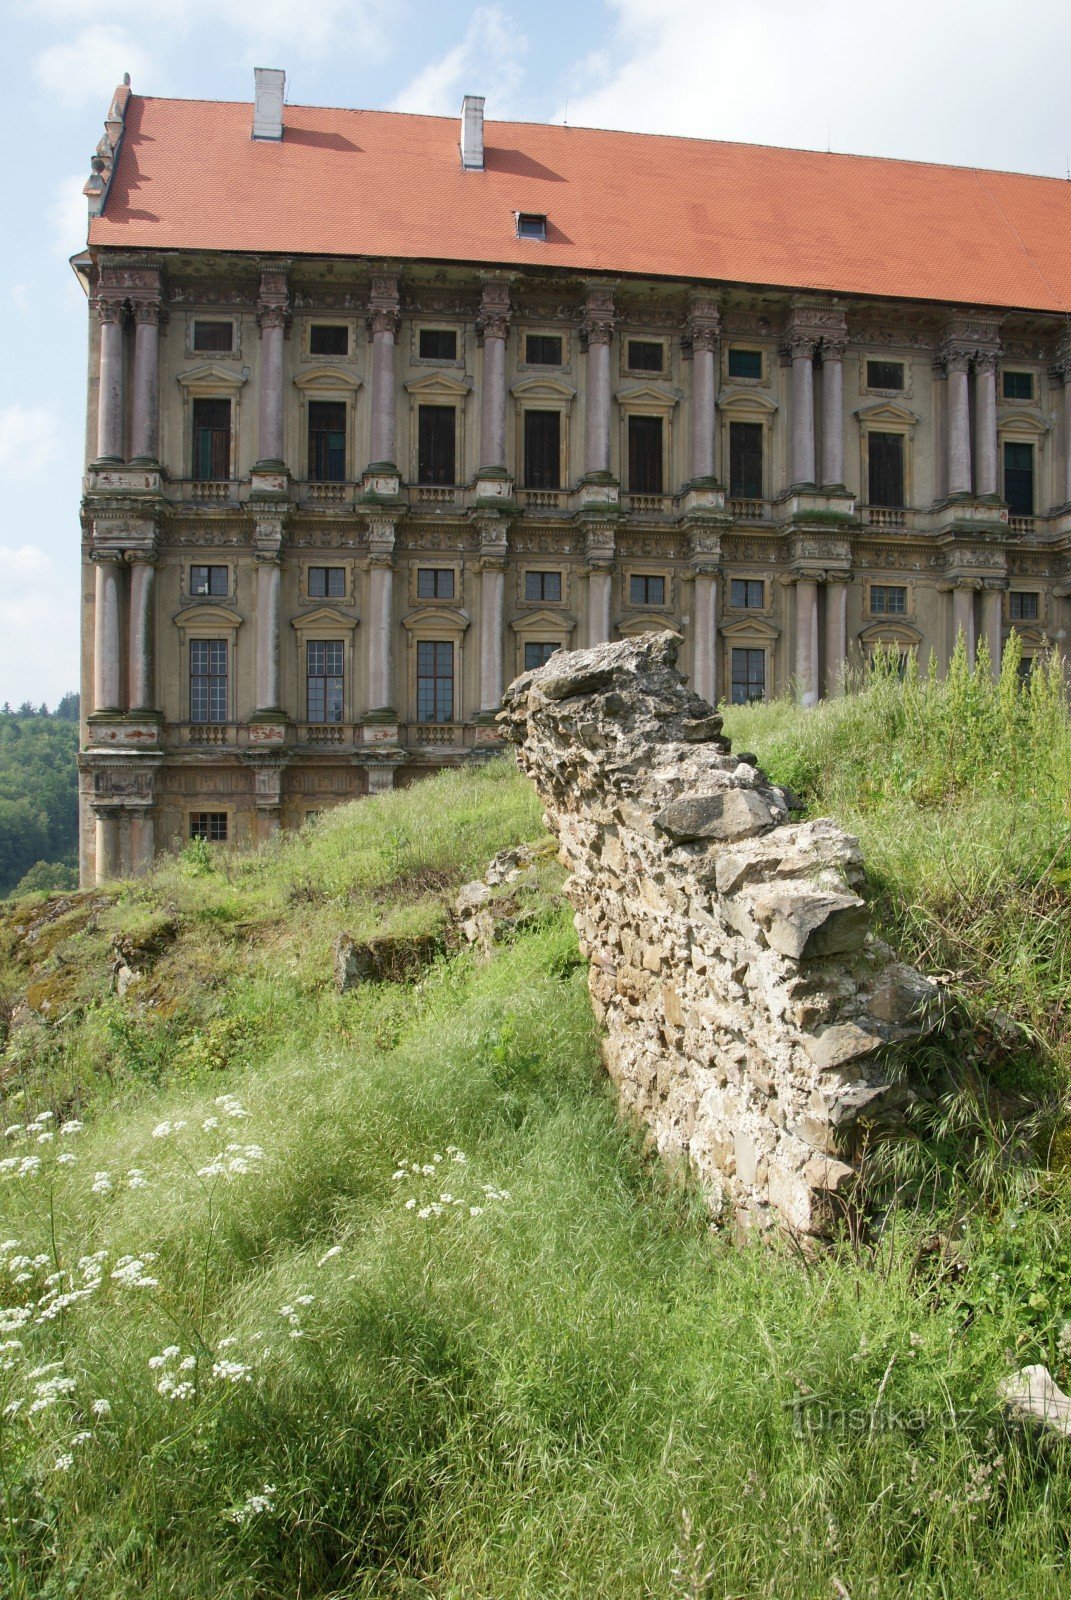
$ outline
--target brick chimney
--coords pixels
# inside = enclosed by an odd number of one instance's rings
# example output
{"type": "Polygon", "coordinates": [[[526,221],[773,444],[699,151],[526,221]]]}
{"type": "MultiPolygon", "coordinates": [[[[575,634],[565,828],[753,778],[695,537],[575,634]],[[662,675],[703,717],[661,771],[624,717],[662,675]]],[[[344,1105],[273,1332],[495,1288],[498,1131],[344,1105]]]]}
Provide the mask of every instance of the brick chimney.
{"type": "Polygon", "coordinates": [[[465,95],[463,99],[461,126],[460,148],[463,170],[484,170],[484,113],[485,97],[465,95]]]}
{"type": "Polygon", "coordinates": [[[254,68],[255,88],[252,136],[253,140],[281,140],[283,136],[283,111],[285,92],[285,71],[280,69],[254,68]]]}

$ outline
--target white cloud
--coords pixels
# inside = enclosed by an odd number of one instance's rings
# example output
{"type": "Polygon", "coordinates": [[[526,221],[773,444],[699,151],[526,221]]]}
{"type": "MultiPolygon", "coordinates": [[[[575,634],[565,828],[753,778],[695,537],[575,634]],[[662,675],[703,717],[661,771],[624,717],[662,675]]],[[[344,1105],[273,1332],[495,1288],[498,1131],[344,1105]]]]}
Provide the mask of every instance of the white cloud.
{"type": "Polygon", "coordinates": [[[72,175],[63,179],[56,185],[52,202],[48,209],[48,218],[58,253],[66,260],[86,246],[88,219],[87,200],[83,192],[86,177],[82,175],[72,175]]]}
{"type": "Polygon", "coordinates": [[[46,94],[66,108],[75,108],[91,102],[107,105],[109,97],[128,71],[135,80],[160,82],[160,68],[149,53],[123,27],[109,23],[87,26],[74,36],[50,45],[38,54],[33,63],[35,78],[46,94]]]}
{"type": "Polygon", "coordinates": [[[0,408],[0,471],[15,476],[27,477],[38,473],[56,459],[59,430],[57,419],[44,407],[16,402],[0,408]]]}
{"type": "Polygon", "coordinates": [[[760,8],[751,0],[606,0],[617,23],[603,47],[574,68],[567,106],[563,103],[554,119],[588,125],[1038,171],[1064,176],[1067,146],[1064,73],[1071,42],[1071,10],[1064,0],[1035,0],[1028,27],[1009,27],[1004,0],[974,0],[968,20],[962,5],[934,4],[932,0],[901,0],[892,26],[886,9],[861,7],[853,0],[764,0],[760,8]]]}
{"type": "Polygon", "coordinates": [[[468,92],[486,96],[489,115],[499,119],[516,113],[523,83],[523,60],[529,42],[500,7],[480,7],[473,14],[463,39],[440,59],[428,65],[394,98],[390,110],[447,115],[459,113],[462,96],[468,92]]]}

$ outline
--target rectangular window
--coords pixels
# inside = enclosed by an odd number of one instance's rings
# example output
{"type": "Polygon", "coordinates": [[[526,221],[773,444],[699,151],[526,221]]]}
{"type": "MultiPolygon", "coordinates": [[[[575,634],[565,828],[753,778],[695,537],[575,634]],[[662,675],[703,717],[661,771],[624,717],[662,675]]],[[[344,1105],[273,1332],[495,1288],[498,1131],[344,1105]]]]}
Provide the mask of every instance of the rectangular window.
{"type": "Polygon", "coordinates": [[[870,432],[868,436],[869,502],[872,506],[900,508],[904,507],[904,440],[901,434],[870,432]]]}
{"type": "Polygon", "coordinates": [[[424,722],[451,722],[454,715],[454,645],[448,641],[417,641],[417,720],[424,722]]]}
{"type": "Polygon", "coordinates": [[[1003,398],[1008,399],[1029,401],[1033,399],[1033,376],[1032,372],[1012,371],[1005,370],[1002,375],[1003,389],[1003,398]]]}
{"type": "Polygon", "coordinates": [[[732,579],[730,583],[730,605],[734,608],[763,609],[765,601],[765,580],[732,579]]]}
{"type": "Polygon", "coordinates": [[[343,701],[344,643],[340,641],[307,641],[307,721],[311,723],[340,723],[343,719],[343,701]]]}
{"type": "Polygon", "coordinates": [[[344,356],[348,354],[349,334],[348,325],[313,324],[310,329],[310,354],[344,356]]]}
{"type": "Polygon", "coordinates": [[[904,363],[884,360],[868,360],[866,364],[866,384],[868,388],[897,391],[902,391],[904,387],[904,363]]]}
{"type": "Polygon", "coordinates": [[[228,814],[224,812],[195,812],[190,814],[189,825],[189,835],[191,839],[203,839],[213,842],[226,842],[228,835],[228,814]]]}
{"type": "Polygon", "coordinates": [[[560,571],[529,570],[525,572],[524,600],[531,602],[560,602],[562,598],[562,576],[560,571]]]}
{"type": "Polygon", "coordinates": [[[756,350],[730,348],[727,356],[728,375],[733,378],[762,379],[762,351],[756,350]]]}
{"type": "Polygon", "coordinates": [[[729,431],[729,491],[732,498],[755,499],[762,497],[763,453],[763,427],[761,423],[730,422],[729,431]]]}
{"type": "Polygon", "coordinates": [[[193,400],[193,478],[197,480],[228,480],[230,476],[231,402],[227,399],[202,399],[193,400]]]}
{"type": "Polygon", "coordinates": [[[635,574],[630,576],[630,601],[631,605],[650,606],[665,606],[665,577],[658,575],[641,575],[635,574]]]}
{"type": "Polygon", "coordinates": [[[629,488],[631,492],[657,494],[663,493],[662,418],[657,416],[630,415],[628,419],[629,469],[629,488]]]}
{"type": "Polygon", "coordinates": [[[233,323],[228,320],[196,320],[193,325],[193,335],[192,344],[195,352],[231,353],[233,346],[233,323]]]}
{"type": "Polygon", "coordinates": [[[733,648],[731,652],[731,703],[739,704],[763,700],[765,696],[765,653],[764,649],[733,648]]]}
{"type": "Polygon", "coordinates": [[[418,408],[418,483],[425,484],[451,485],[455,484],[455,408],[451,406],[425,405],[418,408]]]}
{"type": "Polygon", "coordinates": [[[560,466],[561,414],[556,410],[525,410],[524,415],[524,483],[527,488],[557,490],[560,486],[561,477],[560,466]]]}
{"type": "Polygon", "coordinates": [[[535,365],[558,366],[562,365],[562,340],[560,336],[548,335],[530,335],[526,335],[525,350],[525,359],[528,364],[535,365]]]}
{"type": "Polygon", "coordinates": [[[418,350],[420,359],[447,361],[457,360],[457,331],[452,329],[435,329],[421,328],[418,337],[418,350]]]}
{"type": "Polygon", "coordinates": [[[455,569],[437,569],[419,568],[417,574],[417,595],[419,599],[451,600],[455,599],[455,569]]]}
{"type": "Polygon", "coordinates": [[[226,723],[227,719],[228,681],[227,658],[228,648],[226,640],[196,639],[190,641],[190,722],[202,724],[226,723]]]}
{"type": "Polygon", "coordinates": [[[545,664],[559,648],[559,644],[552,642],[526,642],[524,646],[524,670],[528,671],[537,669],[545,664]]]}
{"type": "Polygon", "coordinates": [[[907,586],[871,584],[869,591],[869,603],[871,615],[905,615],[907,610],[907,586]]]}
{"type": "Polygon", "coordinates": [[[517,237],[522,238],[540,240],[545,240],[547,233],[547,218],[545,214],[523,213],[517,213],[517,237]]]}
{"type": "Polygon", "coordinates": [[[1031,443],[1004,442],[1004,497],[1012,516],[1034,516],[1034,447],[1031,443]]]}
{"type": "Polygon", "coordinates": [[[338,598],[344,597],[346,592],[345,571],[343,567],[311,566],[308,570],[308,593],[310,597],[317,598],[327,597],[338,598]]]}
{"type": "Polygon", "coordinates": [[[1039,617],[1039,593],[1032,592],[1011,591],[1008,596],[1009,618],[1013,621],[1037,621],[1039,617]]]}
{"type": "Polygon", "coordinates": [[[629,370],[661,373],[664,369],[665,358],[664,345],[659,341],[629,339],[627,346],[627,362],[629,370]]]}
{"type": "Polygon", "coordinates": [[[311,482],[344,482],[346,473],[346,402],[310,402],[308,409],[308,477],[311,482]]]}
{"type": "Polygon", "coordinates": [[[190,569],[190,595],[195,596],[227,596],[229,592],[229,574],[227,566],[215,565],[203,565],[193,564],[190,569]]]}

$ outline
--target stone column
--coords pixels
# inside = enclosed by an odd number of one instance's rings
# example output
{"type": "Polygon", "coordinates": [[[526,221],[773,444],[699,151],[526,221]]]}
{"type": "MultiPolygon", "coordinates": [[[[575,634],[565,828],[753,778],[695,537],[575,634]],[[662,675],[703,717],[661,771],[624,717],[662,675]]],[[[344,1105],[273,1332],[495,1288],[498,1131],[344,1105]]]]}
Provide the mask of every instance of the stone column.
{"type": "Polygon", "coordinates": [[[812,335],[797,333],[791,336],[786,347],[791,358],[792,372],[792,398],[790,476],[792,485],[812,485],[816,482],[814,408],[813,361],[818,340],[812,335]]]}
{"type": "Polygon", "coordinates": [[[972,487],[972,478],[968,388],[968,356],[965,352],[951,351],[945,357],[947,384],[948,490],[949,494],[970,494],[972,487]]]}
{"type": "Polygon", "coordinates": [[[1063,384],[1063,432],[1062,447],[1063,451],[1062,466],[1056,494],[1062,494],[1064,505],[1071,505],[1071,343],[1065,345],[1051,372],[1052,377],[1063,384]]]}
{"type": "Polygon", "coordinates": [[[986,351],[975,358],[975,405],[977,457],[976,476],[976,489],[979,496],[996,496],[998,492],[996,394],[997,354],[986,351]]]}
{"type": "Polygon", "coordinates": [[[844,484],[843,359],[846,346],[843,341],[824,339],[821,348],[822,370],[822,457],[821,484],[825,487],[839,486],[844,484]]]}
{"type": "Polygon", "coordinates": [[[611,636],[611,610],[613,565],[615,553],[615,532],[613,523],[590,526],[585,533],[585,548],[586,566],[580,571],[587,576],[587,647],[609,642],[611,636]]]}
{"type": "Polygon", "coordinates": [[[154,465],[158,464],[159,404],[159,330],[161,310],[160,300],[139,300],[134,303],[135,337],[133,384],[132,460],[138,464],[154,465]]]}
{"type": "Polygon", "coordinates": [[[147,710],[155,707],[155,564],[151,556],[132,553],[130,575],[129,633],[128,655],[129,665],[129,706],[131,710],[147,710]]]}
{"type": "Polygon", "coordinates": [[[825,587],[825,692],[829,698],[843,693],[847,658],[847,606],[849,575],[829,573],[825,587]]]}
{"type": "Polygon", "coordinates": [[[983,586],[981,606],[981,632],[986,641],[993,678],[999,678],[1001,669],[1003,637],[1002,597],[1005,585],[1002,581],[988,580],[983,586]]]}
{"type": "Polygon", "coordinates": [[[279,555],[261,554],[256,557],[256,661],[255,670],[256,708],[258,712],[280,712],[280,624],[281,602],[281,559],[279,555]]]}
{"type": "Polygon", "coordinates": [[[121,623],[121,558],[117,555],[94,555],[95,571],[94,685],[94,712],[122,710],[121,674],[122,662],[121,623]]]}
{"type": "Polygon", "coordinates": [[[580,334],[586,351],[585,436],[585,475],[610,471],[611,384],[610,355],[614,324],[612,289],[597,284],[589,288],[580,334]]]}
{"type": "Polygon", "coordinates": [[[796,580],[796,656],[795,667],[798,697],[803,706],[815,705],[819,697],[818,667],[819,661],[818,584],[816,577],[802,576],[796,580]]]}
{"type": "Polygon", "coordinates": [[[290,319],[287,275],[285,269],[262,272],[257,316],[261,339],[259,385],[259,413],[258,468],[277,471],[285,470],[284,447],[284,343],[290,319]]]}
{"type": "Polygon", "coordinates": [[[369,304],[368,326],[372,349],[371,396],[371,466],[395,468],[395,341],[400,322],[400,315],[397,277],[391,274],[374,274],[369,304]]]}
{"type": "Polygon", "coordinates": [[[393,711],[393,594],[395,529],[391,520],[385,518],[372,521],[369,526],[369,595],[367,680],[368,710],[374,712],[393,711]]]}
{"type": "Polygon", "coordinates": [[[118,463],[125,461],[124,417],[124,307],[121,301],[114,299],[99,299],[97,305],[100,328],[97,457],[100,461],[118,463]]]}
{"type": "Polygon", "coordinates": [[[693,667],[691,680],[694,691],[712,705],[716,704],[718,691],[717,676],[718,649],[717,636],[717,616],[718,594],[716,569],[700,569],[695,572],[692,628],[693,632],[693,667]]]}
{"type": "Polygon", "coordinates": [[[131,809],[129,816],[130,828],[130,870],[136,876],[142,875],[150,869],[155,857],[155,833],[153,807],[149,805],[142,808],[131,809]]]}
{"type": "Polygon", "coordinates": [[[481,565],[480,694],[482,712],[494,713],[499,709],[503,690],[503,656],[504,566],[496,561],[486,560],[481,565]]]}
{"type": "Polygon", "coordinates": [[[715,297],[696,291],[691,297],[689,318],[685,328],[685,338],[692,350],[692,413],[691,476],[693,481],[716,478],[715,424],[716,418],[716,358],[720,326],[719,308],[715,297]]]}
{"type": "Polygon", "coordinates": [[[121,807],[100,805],[95,808],[96,855],[95,872],[97,883],[106,882],[119,876],[121,871],[120,840],[121,807]]]}
{"type": "Polygon", "coordinates": [[[504,468],[506,464],[506,342],[510,320],[509,281],[496,278],[485,281],[477,327],[483,349],[480,466],[484,468],[504,468]]]}
{"type": "Polygon", "coordinates": [[[953,588],[953,647],[958,641],[959,635],[963,633],[966,644],[968,663],[973,668],[975,660],[975,618],[974,587],[970,582],[961,581],[953,588]]]}

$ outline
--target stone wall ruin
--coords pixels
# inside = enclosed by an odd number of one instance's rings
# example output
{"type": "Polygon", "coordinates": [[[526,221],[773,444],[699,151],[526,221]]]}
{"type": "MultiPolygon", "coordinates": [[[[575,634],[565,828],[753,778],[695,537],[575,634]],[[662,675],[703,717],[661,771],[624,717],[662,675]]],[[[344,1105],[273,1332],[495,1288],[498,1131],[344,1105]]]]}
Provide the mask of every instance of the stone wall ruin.
{"type": "Polygon", "coordinates": [[[715,1210],[760,1227],[781,1224],[801,1233],[823,1233],[851,1189],[863,1130],[899,1119],[912,1095],[896,1073],[896,1047],[927,1032],[936,1014],[937,989],[870,932],[858,843],[828,819],[793,823],[786,796],[748,756],[734,756],[711,707],[690,691],[675,666],[679,640],[667,632],[555,656],[508,688],[499,721],[542,800],[570,877],[568,886],[594,1007],[605,1032],[604,1059],[625,1108],[644,1119],[663,1158],[688,1160],[715,1210]]]}

